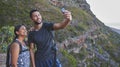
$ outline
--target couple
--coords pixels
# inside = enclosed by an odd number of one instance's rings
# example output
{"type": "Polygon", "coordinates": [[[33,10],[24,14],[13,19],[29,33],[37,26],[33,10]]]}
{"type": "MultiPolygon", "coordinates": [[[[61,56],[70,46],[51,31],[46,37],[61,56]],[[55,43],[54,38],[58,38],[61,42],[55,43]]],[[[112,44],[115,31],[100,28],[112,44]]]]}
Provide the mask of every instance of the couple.
{"type": "Polygon", "coordinates": [[[53,36],[52,31],[62,29],[66,27],[70,22],[72,19],[71,12],[67,11],[66,9],[64,13],[63,12],[64,20],[62,22],[58,23],[47,23],[42,21],[42,17],[38,10],[31,10],[30,13],[30,17],[34,23],[34,28],[29,32],[28,37],[29,50],[26,49],[28,49],[24,40],[27,35],[27,31],[25,26],[23,25],[19,25],[15,27],[14,32],[16,36],[10,47],[10,59],[11,57],[10,63],[11,67],[30,67],[30,65],[33,67],[61,67],[61,65],[59,61],[60,60],[53,58],[55,57],[54,50],[52,49],[54,44],[53,40],[53,36]],[[20,49],[19,42],[21,46],[22,44],[22,49],[20,49]],[[36,52],[35,50],[35,45],[37,49],[36,52]],[[23,50],[23,52],[19,52],[22,50],[23,50]],[[33,52],[35,51],[35,53],[33,52]],[[31,64],[30,63],[31,60],[31,64]]]}

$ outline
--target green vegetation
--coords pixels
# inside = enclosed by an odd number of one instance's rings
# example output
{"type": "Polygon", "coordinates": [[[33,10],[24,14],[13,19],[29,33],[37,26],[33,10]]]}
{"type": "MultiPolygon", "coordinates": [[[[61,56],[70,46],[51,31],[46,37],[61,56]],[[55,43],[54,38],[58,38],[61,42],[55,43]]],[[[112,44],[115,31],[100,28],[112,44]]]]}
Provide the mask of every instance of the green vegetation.
{"type": "Polygon", "coordinates": [[[5,26],[1,28],[0,31],[0,53],[2,53],[6,52],[7,46],[12,42],[14,35],[14,31],[13,33],[14,27],[12,26],[5,26]]]}
{"type": "Polygon", "coordinates": [[[86,59],[85,58],[88,54],[87,50],[84,48],[83,47],[80,51],[79,55],[78,53],[78,58],[80,58],[80,60],[86,59]]]}
{"type": "Polygon", "coordinates": [[[74,56],[70,54],[65,50],[61,50],[62,54],[68,59],[68,63],[70,64],[66,65],[66,67],[76,67],[77,65],[77,61],[74,56]]]}

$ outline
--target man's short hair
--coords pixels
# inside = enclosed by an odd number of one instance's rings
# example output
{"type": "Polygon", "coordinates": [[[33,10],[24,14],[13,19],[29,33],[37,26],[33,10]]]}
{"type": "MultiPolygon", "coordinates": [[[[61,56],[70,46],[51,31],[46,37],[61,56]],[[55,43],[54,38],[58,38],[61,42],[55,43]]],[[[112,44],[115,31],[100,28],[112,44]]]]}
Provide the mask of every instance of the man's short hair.
{"type": "Polygon", "coordinates": [[[32,13],[38,11],[37,9],[32,9],[30,12],[30,18],[32,18],[32,13]]]}

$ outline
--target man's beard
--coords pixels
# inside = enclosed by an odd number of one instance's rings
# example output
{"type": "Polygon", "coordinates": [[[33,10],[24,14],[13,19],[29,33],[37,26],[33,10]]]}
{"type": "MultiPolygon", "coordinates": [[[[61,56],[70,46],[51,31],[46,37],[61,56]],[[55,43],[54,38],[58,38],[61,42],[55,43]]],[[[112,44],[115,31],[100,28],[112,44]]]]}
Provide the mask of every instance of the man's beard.
{"type": "Polygon", "coordinates": [[[42,23],[43,22],[35,22],[35,25],[38,25],[42,23]]]}

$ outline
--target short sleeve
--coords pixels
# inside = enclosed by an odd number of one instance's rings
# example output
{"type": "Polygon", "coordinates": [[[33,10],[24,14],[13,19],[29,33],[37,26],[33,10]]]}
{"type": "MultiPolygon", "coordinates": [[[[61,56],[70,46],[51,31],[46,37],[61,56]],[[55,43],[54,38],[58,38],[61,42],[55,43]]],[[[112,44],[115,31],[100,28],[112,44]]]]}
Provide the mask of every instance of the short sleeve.
{"type": "Polygon", "coordinates": [[[34,43],[33,36],[33,32],[31,30],[28,35],[28,44],[33,43],[34,43]]]}
{"type": "Polygon", "coordinates": [[[53,27],[54,23],[44,23],[45,28],[49,30],[54,30],[53,27]]]}

